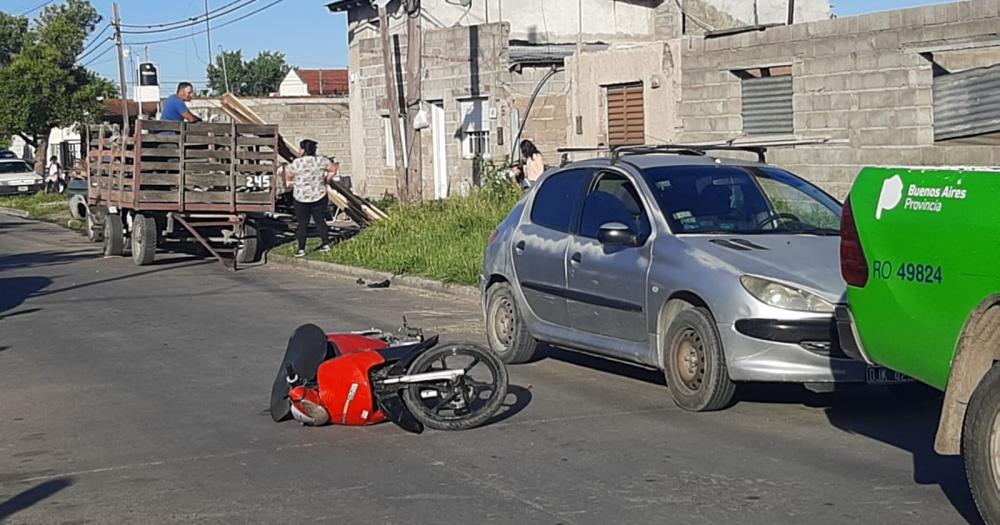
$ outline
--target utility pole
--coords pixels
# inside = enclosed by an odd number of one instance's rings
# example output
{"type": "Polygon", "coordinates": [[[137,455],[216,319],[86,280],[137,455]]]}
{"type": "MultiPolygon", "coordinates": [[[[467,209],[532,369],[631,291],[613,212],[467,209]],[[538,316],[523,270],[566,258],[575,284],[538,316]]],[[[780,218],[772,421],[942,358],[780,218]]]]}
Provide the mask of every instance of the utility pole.
{"type": "Polygon", "coordinates": [[[121,100],[121,104],[123,120],[123,135],[126,136],[130,135],[130,127],[127,103],[127,80],[125,72],[123,45],[121,34],[121,22],[119,6],[118,2],[114,2],[113,7],[114,19],[115,39],[117,48],[120,82],[121,100]]]}
{"type": "Polygon", "coordinates": [[[421,105],[422,95],[421,89],[422,67],[422,36],[420,0],[413,0],[412,11],[407,13],[407,59],[406,63],[407,75],[406,86],[407,132],[410,137],[407,143],[407,183],[410,199],[415,202],[422,201],[423,180],[422,169],[421,130],[415,129],[414,122],[421,105]]]}
{"type": "Polygon", "coordinates": [[[387,11],[387,1],[382,1],[378,7],[379,20],[386,93],[390,116],[390,128],[393,141],[396,166],[397,197],[404,203],[409,202],[408,189],[406,178],[406,172],[404,168],[404,155],[401,136],[398,92],[393,69],[393,63],[390,51],[389,25],[387,11]]]}
{"type": "Polygon", "coordinates": [[[128,51],[129,67],[131,68],[133,83],[133,97],[138,103],[137,119],[143,119],[143,105],[141,82],[139,76],[139,71],[136,64],[134,50],[129,46],[128,51]]]}
{"type": "Polygon", "coordinates": [[[208,0],[205,0],[205,13],[206,33],[207,39],[209,64],[213,64],[212,49],[212,45],[210,31],[209,2],[208,0]]]}

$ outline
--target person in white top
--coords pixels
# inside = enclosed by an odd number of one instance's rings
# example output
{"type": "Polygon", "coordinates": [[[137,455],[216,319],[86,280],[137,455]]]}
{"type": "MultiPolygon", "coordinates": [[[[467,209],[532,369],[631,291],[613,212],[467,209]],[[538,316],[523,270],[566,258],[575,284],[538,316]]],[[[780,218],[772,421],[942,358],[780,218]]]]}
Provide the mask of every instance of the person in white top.
{"type": "Polygon", "coordinates": [[[46,180],[46,191],[51,192],[62,192],[60,176],[61,168],[56,156],[52,156],[49,161],[46,180]]]}

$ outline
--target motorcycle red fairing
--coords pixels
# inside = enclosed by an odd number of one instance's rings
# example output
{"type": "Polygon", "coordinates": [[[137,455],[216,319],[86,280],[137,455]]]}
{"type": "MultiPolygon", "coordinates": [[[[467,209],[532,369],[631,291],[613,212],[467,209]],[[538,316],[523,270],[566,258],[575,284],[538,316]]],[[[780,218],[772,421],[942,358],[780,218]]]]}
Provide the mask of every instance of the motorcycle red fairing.
{"type": "Polygon", "coordinates": [[[468,428],[482,424],[497,411],[506,393],[507,375],[502,362],[490,350],[466,343],[438,347],[437,336],[402,342],[391,336],[378,331],[326,334],[319,327],[310,324],[299,327],[291,337],[272,389],[270,414],[276,422],[292,418],[309,425],[335,424],[348,425],[366,425],[388,420],[411,432],[421,432],[425,424],[434,428],[453,430],[468,428]],[[487,368],[485,382],[471,374],[476,367],[487,368]],[[464,359],[466,364],[456,367],[455,361],[464,359]]]}

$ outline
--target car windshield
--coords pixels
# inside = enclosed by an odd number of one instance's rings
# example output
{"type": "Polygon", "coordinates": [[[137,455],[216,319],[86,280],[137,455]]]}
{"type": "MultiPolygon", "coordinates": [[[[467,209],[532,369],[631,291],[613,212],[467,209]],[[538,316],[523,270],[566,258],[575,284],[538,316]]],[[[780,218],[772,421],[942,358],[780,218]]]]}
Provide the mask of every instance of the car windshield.
{"type": "Polygon", "coordinates": [[[15,161],[11,162],[0,162],[0,174],[24,173],[32,171],[32,168],[27,164],[21,161],[15,161]]]}
{"type": "Polygon", "coordinates": [[[791,173],[772,167],[715,166],[665,166],[646,169],[643,173],[673,231],[679,233],[765,234],[774,233],[806,233],[822,235],[839,235],[841,204],[819,189],[791,173]]]}

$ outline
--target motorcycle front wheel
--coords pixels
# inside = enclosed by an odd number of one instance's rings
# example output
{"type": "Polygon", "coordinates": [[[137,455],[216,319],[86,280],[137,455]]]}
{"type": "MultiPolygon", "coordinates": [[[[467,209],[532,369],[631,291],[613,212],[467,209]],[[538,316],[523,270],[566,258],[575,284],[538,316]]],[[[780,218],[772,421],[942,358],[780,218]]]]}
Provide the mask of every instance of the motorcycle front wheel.
{"type": "Polygon", "coordinates": [[[489,421],[499,410],[507,393],[508,377],[506,367],[497,355],[490,350],[472,343],[455,343],[432,348],[415,359],[406,372],[410,375],[460,369],[464,372],[454,380],[442,380],[413,383],[403,391],[403,400],[407,408],[414,417],[426,426],[438,430],[464,430],[477,427],[489,421]]]}

